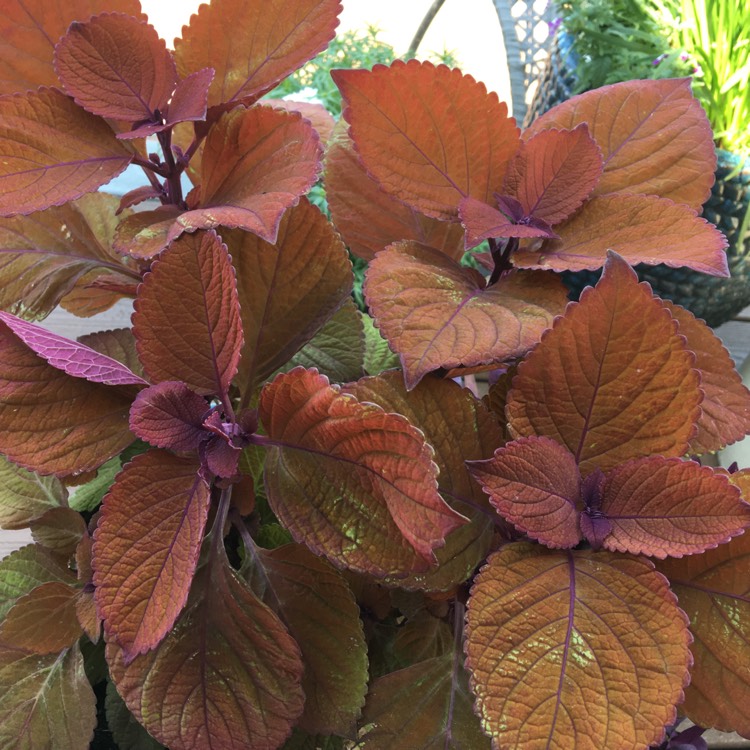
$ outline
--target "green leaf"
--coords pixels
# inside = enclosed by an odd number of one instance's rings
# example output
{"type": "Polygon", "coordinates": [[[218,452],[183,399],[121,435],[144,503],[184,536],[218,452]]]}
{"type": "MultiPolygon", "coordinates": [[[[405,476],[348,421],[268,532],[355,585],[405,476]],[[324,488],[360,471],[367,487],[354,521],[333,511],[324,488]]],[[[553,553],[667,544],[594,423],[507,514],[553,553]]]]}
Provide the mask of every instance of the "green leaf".
{"type": "Polygon", "coordinates": [[[43,477],[18,466],[3,456],[0,456],[0,529],[19,529],[27,527],[32,520],[41,516],[49,509],[59,507],[65,503],[66,490],[56,477],[43,477]]]}
{"type": "Polygon", "coordinates": [[[392,352],[387,341],[381,334],[372,317],[366,314],[362,314],[365,339],[365,347],[364,370],[369,375],[378,375],[385,370],[397,368],[401,365],[398,355],[392,352]]]}
{"type": "Polygon", "coordinates": [[[30,544],[12,553],[0,561],[0,619],[4,618],[17,599],[30,592],[39,585],[49,582],[61,582],[73,585],[77,582],[76,577],[63,566],[57,557],[50,551],[38,544],[30,544]]]}
{"type": "Polygon", "coordinates": [[[364,368],[365,352],[365,338],[362,316],[351,298],[347,298],[343,305],[305,346],[293,356],[282,371],[287,371],[295,366],[310,368],[314,367],[333,382],[342,383],[355,380],[362,376],[364,368]]]}
{"type": "Polygon", "coordinates": [[[42,656],[18,650],[0,648],[0,747],[36,750],[87,750],[96,724],[96,699],[85,674],[81,652],[76,645],[57,654],[42,656]]]}
{"type": "Polygon", "coordinates": [[[376,679],[370,690],[362,721],[363,733],[358,747],[362,750],[391,750],[398,748],[457,750],[490,750],[490,740],[482,734],[480,722],[473,710],[473,700],[460,656],[451,652],[376,679]]]}
{"type": "Polygon", "coordinates": [[[350,735],[364,702],[368,677],[367,666],[367,649],[357,604],[345,578],[326,561],[313,555],[305,546],[291,544],[270,551],[257,549],[250,571],[257,591],[263,599],[283,620],[300,648],[305,668],[302,685],[306,697],[305,710],[297,726],[312,734],[331,734],[350,735]]]}
{"type": "Polygon", "coordinates": [[[88,482],[72,490],[69,502],[70,507],[79,512],[92,512],[97,508],[113,483],[115,477],[122,467],[120,456],[115,456],[100,467],[95,478],[88,482]]]}
{"type": "Polygon", "coordinates": [[[112,682],[108,682],[106,690],[105,707],[107,723],[119,750],[164,750],[164,746],[154,739],[136,719],[123,701],[112,682]]]}

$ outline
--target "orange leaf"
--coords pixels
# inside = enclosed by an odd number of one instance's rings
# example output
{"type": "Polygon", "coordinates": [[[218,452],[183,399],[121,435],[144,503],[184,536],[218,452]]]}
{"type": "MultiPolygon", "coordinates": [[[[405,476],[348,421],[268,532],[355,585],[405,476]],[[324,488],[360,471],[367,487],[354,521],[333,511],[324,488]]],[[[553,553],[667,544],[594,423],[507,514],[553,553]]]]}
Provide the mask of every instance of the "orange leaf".
{"type": "Polygon", "coordinates": [[[597,184],[602,173],[602,157],[598,145],[591,137],[586,124],[581,124],[570,130],[549,129],[523,142],[506,175],[503,191],[520,202],[527,216],[532,216],[551,225],[561,222],[573,213],[589,195],[597,184]]]}
{"type": "Polygon", "coordinates": [[[222,232],[236,267],[239,300],[245,339],[238,381],[241,391],[251,389],[281,367],[316,334],[349,297],[352,284],[351,264],[345,248],[335,230],[319,210],[303,198],[299,205],[289,210],[282,219],[276,244],[272,245],[256,236],[240,231],[222,232]]]}
{"type": "Polygon", "coordinates": [[[204,394],[223,394],[237,371],[243,337],[235,275],[228,252],[214,231],[187,235],[174,242],[154,264],[139,289],[132,320],[138,354],[146,372],[154,383],[170,380],[182,381],[195,391],[204,394]]]}
{"type": "Polygon", "coordinates": [[[652,456],[621,464],[608,474],[604,485],[601,510],[613,525],[602,546],[612,551],[648,555],[662,559],[667,556],[678,557],[698,553],[722,543],[743,532],[750,523],[750,506],[740,501],[740,492],[728,482],[727,478],[693,462],[652,456]]]}
{"type": "Polygon", "coordinates": [[[0,625],[0,648],[18,649],[37,654],[56,654],[73,645],[83,633],[76,614],[76,589],[64,582],[49,582],[40,585],[18,599],[0,625]]]}
{"type": "Polygon", "coordinates": [[[460,261],[464,253],[464,233],[460,224],[435,220],[410,208],[381,190],[378,185],[367,173],[358,158],[351,141],[338,127],[333,141],[327,146],[325,162],[325,179],[326,193],[333,222],[351,251],[366,260],[371,261],[375,254],[390,244],[402,240],[413,240],[441,251],[456,261],[460,261]]]}
{"type": "Polygon", "coordinates": [[[711,128],[704,110],[691,93],[690,79],[631,80],[607,86],[574,97],[555,107],[536,120],[524,133],[525,141],[544,130],[555,128],[571,129],[585,122],[604,156],[604,171],[593,195],[622,192],[661,196],[698,210],[709,196],[716,166],[716,157],[711,128]]]}
{"type": "Polygon", "coordinates": [[[55,67],[65,89],[84,109],[98,116],[124,121],[129,124],[147,120],[160,122],[177,82],[177,73],[171,54],[153,26],[130,16],[117,13],[103,13],[82,24],[78,18],[57,45],[55,52],[55,67]]]}
{"type": "Polygon", "coordinates": [[[701,386],[704,396],[701,406],[702,412],[698,422],[698,434],[690,441],[689,452],[696,454],[714,452],[740,439],[750,432],[750,392],[743,383],[724,344],[703,321],[696,318],[690,311],[667,300],[661,300],[679,324],[679,332],[687,338],[687,348],[696,355],[695,367],[701,372],[701,386]]]}
{"type": "Polygon", "coordinates": [[[335,121],[333,117],[323,105],[318,103],[292,100],[286,99],[264,99],[263,104],[286,111],[298,112],[302,117],[308,120],[319,136],[321,144],[325,145],[332,135],[335,125],[335,121]]]}
{"type": "Polygon", "coordinates": [[[455,69],[412,60],[407,63],[397,61],[389,67],[376,66],[374,70],[338,70],[331,73],[345,100],[344,116],[351,126],[350,132],[367,170],[386,192],[426,215],[441,219],[455,220],[460,199],[470,196],[486,203],[493,203],[492,194],[500,190],[509,161],[519,147],[519,132],[507,109],[494,92],[488,93],[484,85],[455,69]]]}
{"type": "Polygon", "coordinates": [[[295,539],[339,566],[381,577],[423,571],[436,561],[433,550],[444,545],[446,535],[468,521],[445,504],[437,490],[437,468],[432,461],[432,450],[421,433],[403,417],[342,393],[315,370],[296,369],[278,376],[263,389],[258,412],[270,438],[265,465],[266,490],[273,510],[295,539]]]}
{"type": "MultiPolygon", "coordinates": [[[[691,683],[686,692],[685,702],[681,710],[693,721],[707,727],[715,727],[723,731],[736,731],[746,737],[750,736],[750,714],[747,709],[750,702],[750,575],[750,534],[746,533],[726,544],[697,555],[661,562],[658,569],[667,576],[679,600],[680,607],[688,614],[694,641],[691,649],[694,659],[691,683]]],[[[745,488],[750,489],[746,472],[744,478],[745,488]]]]}
{"type": "Polygon", "coordinates": [[[133,155],[119,142],[106,122],[80,108],[69,98],[56,89],[48,88],[33,92],[0,98],[0,171],[0,215],[7,216],[30,213],[65,203],[95,190],[123,171],[133,155]]]}
{"type": "Polygon", "coordinates": [[[71,376],[49,364],[30,349],[4,324],[0,324],[0,451],[21,466],[46,474],[52,473],[61,476],[89,471],[98,467],[134,440],[128,428],[128,413],[132,397],[130,390],[90,382],[81,378],[71,376]]]}
{"type": "Polygon", "coordinates": [[[153,450],[135,457],[117,477],[103,504],[100,519],[94,536],[93,557],[95,596],[99,613],[103,618],[107,635],[119,643],[128,659],[154,648],[170,630],[186,601],[198,558],[209,506],[209,489],[204,479],[200,477],[198,460],[181,459],[165,452],[153,450]]]}
{"type": "Polygon", "coordinates": [[[278,617],[254,595],[223,557],[210,563],[210,569],[198,577],[192,586],[190,602],[174,627],[154,651],[137,657],[127,666],[114,641],[107,645],[107,659],[112,679],[131,712],[150,734],[172,750],[194,750],[198,748],[219,747],[223,750],[247,750],[249,741],[257,748],[277,748],[283,743],[303,710],[304,696],[300,685],[303,669],[298,647],[278,617]]]}
{"type": "Polygon", "coordinates": [[[571,304],[563,318],[558,319],[539,345],[520,366],[506,408],[510,429],[515,437],[537,435],[551,436],[574,454],[584,476],[596,468],[606,471],[627,459],[654,454],[677,457],[686,451],[700,413],[699,373],[693,369],[693,359],[676,330],[676,325],[646,285],[639,285],[635,273],[615,254],[609,255],[603,277],[594,289],[585,290],[579,304],[571,304]],[[575,378],[565,375],[576,372],[575,378]]]}
{"type": "Polygon", "coordinates": [[[364,750],[392,750],[396,748],[440,748],[444,750],[490,750],[490,740],[483,735],[479,721],[472,709],[472,698],[466,674],[459,660],[450,653],[423,661],[375,680],[371,687],[361,724],[365,727],[359,746],[364,750]]]}
{"type": "Polygon", "coordinates": [[[299,646],[305,666],[302,686],[305,696],[305,710],[297,726],[312,734],[333,734],[350,736],[361,711],[367,687],[367,650],[358,606],[346,581],[331,565],[301,545],[289,544],[273,550],[256,549],[255,563],[263,568],[256,589],[266,603],[279,614],[299,646]]]}
{"type": "Polygon", "coordinates": [[[114,215],[118,200],[113,196],[102,193],[91,193],[72,203],[38,212],[26,217],[17,217],[0,220],[0,308],[28,319],[43,318],[63,300],[79,283],[90,282],[102,275],[112,275],[123,284],[137,282],[140,275],[132,262],[115,254],[111,247],[117,220],[114,215]]]}
{"type": "Polygon", "coordinates": [[[181,77],[207,67],[216,68],[216,75],[209,91],[209,106],[257,99],[284,78],[327,47],[334,36],[341,8],[341,0],[297,0],[291,3],[286,0],[212,0],[211,5],[202,5],[183,29],[182,38],[175,39],[175,57],[181,77]]]}
{"type": "Polygon", "coordinates": [[[0,94],[8,94],[50,85],[58,85],[58,79],[53,66],[54,47],[73,21],[81,22],[102,11],[113,11],[144,19],[139,0],[4,0],[0,20],[0,39],[4,40],[0,59],[0,94]]]}
{"type": "Polygon", "coordinates": [[[149,259],[160,253],[182,231],[176,221],[183,213],[178,207],[171,205],[165,205],[152,210],[139,211],[122,219],[117,226],[113,242],[113,246],[117,252],[140,259],[149,259]]]}
{"type": "Polygon", "coordinates": [[[502,439],[498,425],[480,401],[453,381],[430,378],[424,379],[413,391],[406,391],[401,372],[391,371],[375,377],[365,378],[346,386],[342,392],[352,394],[361,402],[375,403],[387,412],[400,414],[421,429],[427,442],[435,451],[433,459],[439,468],[438,487],[443,499],[456,510],[469,518],[470,522],[456,529],[447,536],[445,546],[436,550],[438,567],[427,572],[392,581],[400,588],[433,591],[445,591],[467,580],[486,556],[492,540],[494,515],[479,487],[466,466],[466,460],[489,458],[502,439]]]}
{"type": "Polygon", "coordinates": [[[494,457],[483,461],[472,461],[469,465],[471,472],[480,483],[498,513],[532,538],[551,548],[570,548],[577,545],[581,537],[578,520],[580,507],[580,475],[573,455],[553,439],[541,437],[531,437],[511,442],[496,451],[494,457]]]}
{"type": "Polygon", "coordinates": [[[412,242],[401,242],[378,254],[369,267],[364,288],[370,311],[383,335],[401,357],[407,387],[411,389],[429,372],[441,368],[487,364],[522,355],[538,342],[543,331],[551,326],[553,317],[563,311],[566,303],[566,292],[559,279],[553,275],[519,272],[512,273],[490,288],[484,288],[484,279],[473,270],[463,268],[440,252],[412,242]]]}
{"type": "Polygon", "coordinates": [[[237,107],[222,116],[209,131],[202,151],[199,208],[180,217],[177,224],[188,231],[219,226],[236,227],[250,231],[271,242],[275,242],[281,215],[311,188],[318,176],[322,151],[317,134],[308,122],[295,112],[286,112],[270,107],[256,106],[251,108],[237,107]]]}
{"type": "Polygon", "coordinates": [[[84,750],[89,747],[96,725],[96,699],[84,668],[84,660],[76,643],[72,648],[48,655],[31,654],[22,650],[0,648],[0,746],[8,748],[54,748],[58,750],[84,750]]]}
{"type": "Polygon", "coordinates": [[[604,263],[608,249],[615,251],[631,264],[644,263],[652,265],[662,263],[671,267],[686,267],[715,276],[729,276],[726,254],[727,240],[715,226],[698,216],[688,207],[651,195],[627,195],[617,194],[592,198],[570,219],[554,228],[559,239],[548,240],[538,247],[523,248],[513,255],[513,263],[519,267],[549,269],[558,271],[600,268],[604,263]]]}
{"type": "Polygon", "coordinates": [[[508,545],[492,556],[475,581],[468,604],[466,654],[478,708],[484,727],[498,747],[568,747],[585,750],[619,747],[640,750],[662,741],[665,725],[673,722],[687,682],[690,662],[688,625],[665,581],[647,560],[593,551],[550,551],[528,543],[508,545]]]}

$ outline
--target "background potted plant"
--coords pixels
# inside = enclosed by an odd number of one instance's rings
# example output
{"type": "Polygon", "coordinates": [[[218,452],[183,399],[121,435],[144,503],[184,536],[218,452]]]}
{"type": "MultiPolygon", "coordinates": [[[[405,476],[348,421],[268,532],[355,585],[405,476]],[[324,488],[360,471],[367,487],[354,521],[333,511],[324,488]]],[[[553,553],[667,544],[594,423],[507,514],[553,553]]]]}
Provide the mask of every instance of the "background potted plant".
{"type": "MultiPolygon", "coordinates": [[[[615,2],[584,1],[556,3],[559,16],[549,64],[529,112],[531,118],[572,95],[599,86],[623,80],[691,76],[695,93],[705,110],[714,130],[718,156],[717,177],[711,196],[703,208],[703,215],[719,227],[729,239],[728,256],[732,279],[720,281],[662,267],[638,270],[661,294],[684,305],[714,326],[726,321],[750,303],[749,225],[750,171],[747,165],[750,125],[748,86],[750,65],[750,10],[746,4],[714,0],[619,0],[615,2]]],[[[572,287],[578,290],[591,279],[581,276],[569,279],[572,287]]]]}
{"type": "Polygon", "coordinates": [[[35,541],[0,561],[0,746],[84,750],[89,746],[185,749],[489,747],[699,747],[703,725],[750,733],[747,722],[748,672],[748,471],[720,472],[685,458],[732,443],[750,431],[750,399],[726,352],[706,324],[640,285],[629,264],[665,262],[726,276],[725,238],[695,213],[709,192],[716,156],[705,115],[683,80],[632,82],[597,90],[551,111],[522,134],[496,95],[458,70],[415,61],[333,74],[345,102],[345,122],[325,148],[326,188],[334,225],[304,197],[321,173],[323,151],[316,110],[271,106],[260,97],[330,42],[342,6],[335,0],[216,0],[200,9],[170,52],[131,2],[82,12],[66,3],[55,16],[47,3],[22,7],[37,20],[31,31],[17,19],[5,35],[7,48],[35,52],[27,69],[8,71],[0,108],[3,309],[0,313],[0,526],[31,529],[35,541]],[[123,296],[136,299],[131,327],[68,341],[36,323],[59,303],[84,315],[123,296]],[[130,163],[144,168],[144,185],[119,201],[96,190],[130,163]],[[560,272],[605,267],[601,281],[569,305],[560,272]],[[366,316],[351,302],[352,270],[343,240],[370,263],[365,280],[366,316]],[[453,379],[483,368],[505,371],[484,401],[453,379]],[[489,248],[472,268],[458,262],[483,241],[489,248]],[[702,726],[685,734],[673,726],[683,714],[702,726]],[[162,152],[143,153],[143,138],[155,133],[162,152]],[[128,209],[148,197],[160,207],[136,213],[128,209]],[[637,144],[627,136],[634,117],[643,130],[637,144]],[[725,614],[733,628],[714,627],[725,614]]]}

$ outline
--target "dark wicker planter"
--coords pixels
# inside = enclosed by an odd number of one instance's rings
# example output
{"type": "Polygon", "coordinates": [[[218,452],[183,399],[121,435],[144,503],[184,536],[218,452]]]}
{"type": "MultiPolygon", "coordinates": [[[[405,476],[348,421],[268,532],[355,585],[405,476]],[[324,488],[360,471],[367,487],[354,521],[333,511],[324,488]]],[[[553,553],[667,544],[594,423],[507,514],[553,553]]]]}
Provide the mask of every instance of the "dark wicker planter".
{"type": "MultiPolygon", "coordinates": [[[[744,162],[736,155],[719,149],[716,179],[711,196],[704,205],[702,215],[723,231],[729,243],[727,254],[731,279],[722,279],[681,268],[676,269],[662,266],[637,266],[640,278],[650,283],[657,294],[689,309],[712,326],[717,326],[731,319],[750,303],[750,228],[746,219],[750,202],[750,159],[744,162]]],[[[550,63],[543,76],[528,111],[527,124],[537,116],[570,97],[575,85],[575,55],[568,35],[558,35],[552,48],[550,63]]],[[[594,283],[599,276],[598,272],[565,273],[565,280],[574,299],[586,285],[594,283]]]]}

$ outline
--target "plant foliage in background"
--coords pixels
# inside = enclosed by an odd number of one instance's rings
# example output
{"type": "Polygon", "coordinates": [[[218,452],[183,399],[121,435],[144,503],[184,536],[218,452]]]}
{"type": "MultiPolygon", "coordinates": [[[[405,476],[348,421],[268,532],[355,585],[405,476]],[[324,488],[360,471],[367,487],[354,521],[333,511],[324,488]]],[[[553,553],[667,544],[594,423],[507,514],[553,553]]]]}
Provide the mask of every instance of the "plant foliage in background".
{"type": "Polygon", "coordinates": [[[732,0],[581,0],[578,2],[562,2],[557,5],[566,31],[571,35],[576,53],[576,90],[580,92],[611,83],[634,79],[691,76],[696,96],[706,111],[718,146],[729,151],[750,154],[750,4],[732,0]]]}
{"type": "Polygon", "coordinates": [[[132,0],[109,3],[6,2],[0,137],[0,526],[30,529],[35,541],[0,561],[0,746],[86,750],[95,734],[124,750],[245,750],[539,747],[576,749],[700,746],[702,726],[749,732],[750,605],[747,575],[750,474],[702,467],[688,455],[718,450],[750,432],[750,397],[723,346],[706,325],[639,284],[630,263],[665,263],[726,276],[725,240],[695,212],[710,191],[715,160],[711,129],[684,79],[626,83],[588,93],[550,111],[522,134],[497,96],[460,70],[413,61],[333,73],[346,108],[337,129],[323,106],[261,99],[332,41],[341,7],[338,0],[216,0],[200,8],[170,52],[132,0]],[[68,340],[37,324],[57,305],[87,316],[124,297],[135,299],[131,327],[68,340]],[[604,268],[601,282],[568,305],[560,271],[604,268]],[[144,169],[144,185],[118,200],[97,190],[131,163],[144,169]],[[451,378],[489,368],[504,372],[483,401],[451,378]],[[366,262],[367,316],[351,303],[352,269],[345,246],[366,262]],[[324,169],[333,223],[305,197],[324,169]],[[460,264],[465,251],[485,243],[475,268],[460,264]],[[684,734],[673,728],[683,714],[701,726],[684,734]],[[145,137],[157,136],[162,155],[147,153],[145,137]],[[136,213],[131,207],[148,198],[160,206],[136,213]],[[183,194],[183,172],[196,186],[183,194]]]}

